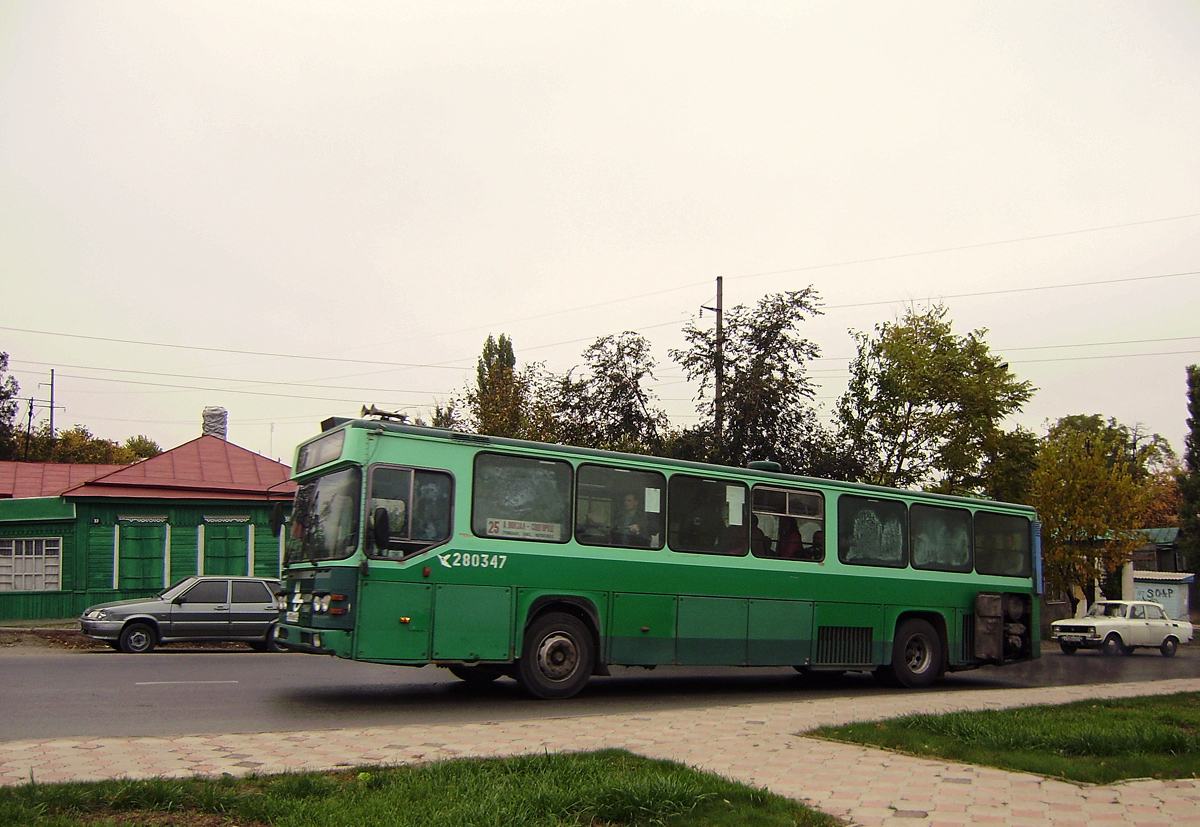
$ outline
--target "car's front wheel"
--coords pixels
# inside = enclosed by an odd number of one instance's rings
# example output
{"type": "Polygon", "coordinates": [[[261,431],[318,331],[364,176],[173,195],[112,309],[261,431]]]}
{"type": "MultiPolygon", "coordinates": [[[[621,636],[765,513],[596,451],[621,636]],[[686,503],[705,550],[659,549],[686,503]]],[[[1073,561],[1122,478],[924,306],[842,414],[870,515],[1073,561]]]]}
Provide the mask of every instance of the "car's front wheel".
{"type": "Polygon", "coordinates": [[[1177,650],[1178,643],[1175,638],[1169,637],[1164,639],[1160,647],[1161,654],[1165,657],[1173,657],[1177,650]]]}
{"type": "Polygon", "coordinates": [[[157,642],[157,634],[153,627],[145,623],[131,623],[124,627],[120,635],[119,642],[120,651],[133,654],[147,653],[153,650],[157,642]]]}
{"type": "Polygon", "coordinates": [[[1060,641],[1059,646],[1063,654],[1070,655],[1074,655],[1077,651],[1079,647],[1075,644],[1060,641]]]}
{"type": "Polygon", "coordinates": [[[1128,654],[1132,652],[1132,648],[1126,647],[1118,634],[1112,633],[1105,639],[1101,645],[1101,652],[1106,655],[1110,656],[1114,656],[1122,654],[1128,654]]]}

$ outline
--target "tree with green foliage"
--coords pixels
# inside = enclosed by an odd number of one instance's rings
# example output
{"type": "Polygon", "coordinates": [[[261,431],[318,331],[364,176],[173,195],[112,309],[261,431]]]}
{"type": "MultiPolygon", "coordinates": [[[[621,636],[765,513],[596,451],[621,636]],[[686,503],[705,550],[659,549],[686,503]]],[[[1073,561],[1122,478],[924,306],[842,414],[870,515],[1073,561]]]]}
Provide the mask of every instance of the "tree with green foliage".
{"type": "Polygon", "coordinates": [[[1180,530],[1177,549],[1188,556],[1196,572],[1200,575],[1200,366],[1190,364],[1187,368],[1187,403],[1189,415],[1187,420],[1188,432],[1185,439],[1184,458],[1184,469],[1177,476],[1180,499],[1178,510],[1180,530]]]}
{"type": "Polygon", "coordinates": [[[1077,414],[1061,417],[1056,424],[1060,428],[1070,428],[1093,437],[1102,437],[1105,444],[1111,446],[1107,461],[1115,465],[1124,465],[1134,479],[1140,482],[1156,473],[1173,468],[1177,463],[1176,455],[1168,440],[1158,434],[1149,433],[1141,423],[1130,426],[1124,425],[1112,417],[1106,419],[1099,414],[1085,415],[1077,414]]]}
{"type": "Polygon", "coordinates": [[[1125,463],[1111,461],[1111,457],[1123,450],[1119,437],[1113,430],[1094,433],[1079,429],[1070,421],[1060,420],[1050,428],[1039,449],[1037,467],[1031,479],[1031,500],[1042,522],[1043,569],[1048,593],[1068,598],[1074,607],[1080,595],[1087,595],[1092,583],[1106,579],[1131,559],[1132,551],[1145,541],[1135,527],[1144,505],[1144,490],[1125,463]]]}
{"type": "Polygon", "coordinates": [[[85,426],[77,424],[73,428],[52,434],[48,423],[44,422],[30,435],[28,460],[34,462],[99,464],[128,464],[160,454],[162,450],[155,441],[144,435],[127,438],[124,444],[95,436],[85,426]]]}
{"type": "Polygon", "coordinates": [[[985,339],[986,329],[978,329],[963,336],[955,335],[945,305],[936,304],[924,310],[909,308],[900,320],[877,325],[873,335],[855,331],[858,351],[851,363],[848,389],[838,402],[837,419],[845,439],[862,450],[868,482],[897,487],[930,486],[947,493],[974,493],[983,489],[988,447],[1000,445],[1000,425],[1007,416],[1018,411],[1034,392],[1030,382],[1018,381],[1002,358],[992,353],[985,339]]]}
{"type": "Polygon", "coordinates": [[[15,421],[18,403],[19,386],[14,376],[6,375],[8,368],[8,354],[0,351],[0,460],[14,460],[20,457],[17,437],[18,429],[15,421]]]}
{"type": "Polygon", "coordinates": [[[1037,435],[1019,426],[1011,431],[996,430],[984,440],[984,459],[980,475],[980,493],[987,498],[999,501],[1025,503],[1028,499],[1033,474],[1037,466],[1037,456],[1040,444],[1037,435]]]}
{"type": "Polygon", "coordinates": [[[585,365],[582,378],[575,379],[572,372],[556,379],[553,392],[560,439],[570,444],[635,453],[651,453],[661,450],[667,419],[666,414],[657,407],[652,394],[644,385],[652,379],[656,364],[650,353],[650,343],[644,336],[631,332],[600,337],[584,351],[585,365]]]}
{"type": "Polygon", "coordinates": [[[163,452],[158,443],[146,435],[139,434],[135,436],[127,438],[123,444],[122,447],[128,451],[138,460],[151,458],[157,456],[163,452]]]}
{"type": "Polygon", "coordinates": [[[800,323],[821,313],[819,295],[811,286],[802,290],[770,294],[761,298],[753,308],[739,305],[724,313],[723,334],[719,342],[715,329],[701,329],[692,321],[683,330],[688,346],[670,351],[670,356],[682,366],[689,380],[699,380],[702,402],[697,406],[703,418],[693,437],[709,434],[708,460],[738,466],[752,460],[778,461],[786,470],[797,471],[797,452],[818,424],[811,403],[815,390],[806,364],[820,353],[817,345],[800,334],[800,323]],[[717,407],[712,397],[718,364],[723,364],[722,421],[717,423],[717,407]]]}
{"type": "Polygon", "coordinates": [[[516,370],[516,359],[512,341],[504,333],[497,339],[489,334],[477,364],[476,385],[467,392],[467,402],[474,428],[481,434],[506,437],[520,437],[523,433],[524,406],[526,401],[527,384],[524,377],[516,370]]]}

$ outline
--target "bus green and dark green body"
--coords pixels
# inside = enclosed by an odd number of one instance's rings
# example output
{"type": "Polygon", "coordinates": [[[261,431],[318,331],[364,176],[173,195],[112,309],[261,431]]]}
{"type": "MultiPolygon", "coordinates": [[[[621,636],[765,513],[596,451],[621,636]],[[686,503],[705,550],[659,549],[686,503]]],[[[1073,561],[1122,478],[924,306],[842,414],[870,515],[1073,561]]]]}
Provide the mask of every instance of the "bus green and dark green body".
{"type": "Polygon", "coordinates": [[[514,674],[527,644],[526,631],[547,614],[573,617],[591,639],[590,674],[606,674],[609,665],[730,665],[852,670],[886,668],[898,658],[897,629],[913,619],[926,622],[938,638],[936,673],[1025,661],[1039,656],[1040,539],[1035,512],[1025,506],[793,476],[767,470],[727,467],[482,436],[380,421],[335,419],[297,451],[294,478],[300,486],[288,531],[278,638],[289,649],[376,663],[493,668],[496,674],[514,674]],[[642,536],[614,539],[621,493],[633,491],[642,536]],[[785,524],[802,525],[799,555],[783,557],[785,524]],[[774,528],[776,539],[759,539],[762,524],[774,528]]]}

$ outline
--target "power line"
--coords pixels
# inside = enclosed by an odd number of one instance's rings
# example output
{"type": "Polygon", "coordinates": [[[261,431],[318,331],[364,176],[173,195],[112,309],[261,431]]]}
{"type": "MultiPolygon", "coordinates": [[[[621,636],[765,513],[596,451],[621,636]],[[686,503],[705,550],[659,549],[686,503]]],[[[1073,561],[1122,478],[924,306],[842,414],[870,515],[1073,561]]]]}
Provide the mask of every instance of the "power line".
{"type": "MultiPolygon", "coordinates": [[[[942,295],[938,300],[988,296],[1060,289],[1121,283],[1136,282],[1179,277],[1200,274],[1200,270],[1184,272],[1081,282],[1052,285],[1043,285],[1030,287],[983,291],[968,293],[942,295]]],[[[894,304],[901,300],[886,300],[855,303],[829,306],[825,309],[842,309],[894,304]]]]}
{"type": "Polygon", "coordinates": [[[739,279],[788,274],[813,270],[862,264],[950,252],[954,252],[1031,241],[1084,234],[1094,232],[1132,227],[1200,217],[1200,213],[1189,214],[1118,224],[986,242],[889,255],[831,263],[812,265],[802,267],[734,276],[729,279],[739,279]]]}
{"type": "MultiPolygon", "coordinates": [[[[415,389],[344,386],[334,386],[273,380],[202,376],[162,372],[145,371],[126,369],[20,360],[10,360],[12,364],[47,366],[53,364],[57,367],[82,370],[90,370],[113,373],[181,379],[189,379],[214,382],[230,382],[335,391],[360,391],[384,393],[435,393],[439,392],[415,389]]],[[[73,376],[70,378],[90,379],[97,381],[123,381],[106,379],[102,377],[83,377],[73,376]]]]}
{"type": "MultiPolygon", "coordinates": [[[[455,366],[455,362],[472,361],[473,356],[433,363],[414,363],[270,352],[159,342],[0,326],[5,331],[111,343],[246,356],[368,365],[396,368],[425,368],[461,371],[469,370],[469,366],[455,366]]],[[[977,297],[1135,282],[1200,275],[1200,270],[1173,273],[1004,289],[945,295],[942,299],[977,297]]],[[[1122,227],[1194,217],[1198,214],[1119,225],[972,245],[967,246],[987,246],[1122,227]]],[[[521,321],[551,316],[628,300],[650,297],[697,286],[699,283],[636,296],[548,313],[516,320],[521,321]]],[[[864,259],[855,261],[736,276],[731,279],[785,273],[874,261],[883,259],[864,259]]],[[[890,299],[825,306],[824,310],[845,309],[903,303],[909,299],[890,299]]],[[[535,350],[587,341],[596,337],[585,337],[529,347],[524,350],[535,350]]],[[[902,254],[882,258],[898,258],[966,248],[962,247],[902,254]]],[[[641,326],[644,331],[679,323],[678,318],[667,322],[641,326]]],[[[516,322],[511,321],[488,326],[492,329],[516,322]]]]}
{"type": "MultiPolygon", "coordinates": [[[[60,374],[65,377],[74,379],[149,387],[188,391],[202,391],[212,393],[221,393],[317,401],[339,402],[345,404],[353,401],[343,398],[312,396],[240,389],[201,387],[197,386],[169,383],[160,383],[126,379],[107,378],[60,374]]],[[[417,407],[426,403],[406,402],[402,407],[417,407]]],[[[336,387],[329,390],[338,390],[336,387]]]]}
{"type": "Polygon", "coordinates": [[[442,368],[456,370],[466,369],[459,367],[452,367],[446,363],[426,364],[354,359],[244,350],[125,339],[0,326],[0,330],[24,333],[113,343],[239,355],[300,360],[323,361],[373,365],[402,368],[442,368]]]}

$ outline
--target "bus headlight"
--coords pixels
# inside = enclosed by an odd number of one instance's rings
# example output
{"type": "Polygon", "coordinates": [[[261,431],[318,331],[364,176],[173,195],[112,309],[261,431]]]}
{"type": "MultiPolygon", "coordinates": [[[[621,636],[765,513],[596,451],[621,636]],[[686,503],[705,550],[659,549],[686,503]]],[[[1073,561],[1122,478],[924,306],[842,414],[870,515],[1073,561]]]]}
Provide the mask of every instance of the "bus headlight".
{"type": "Polygon", "coordinates": [[[312,644],[314,648],[322,648],[322,642],[321,635],[318,633],[312,635],[312,644]]]}

